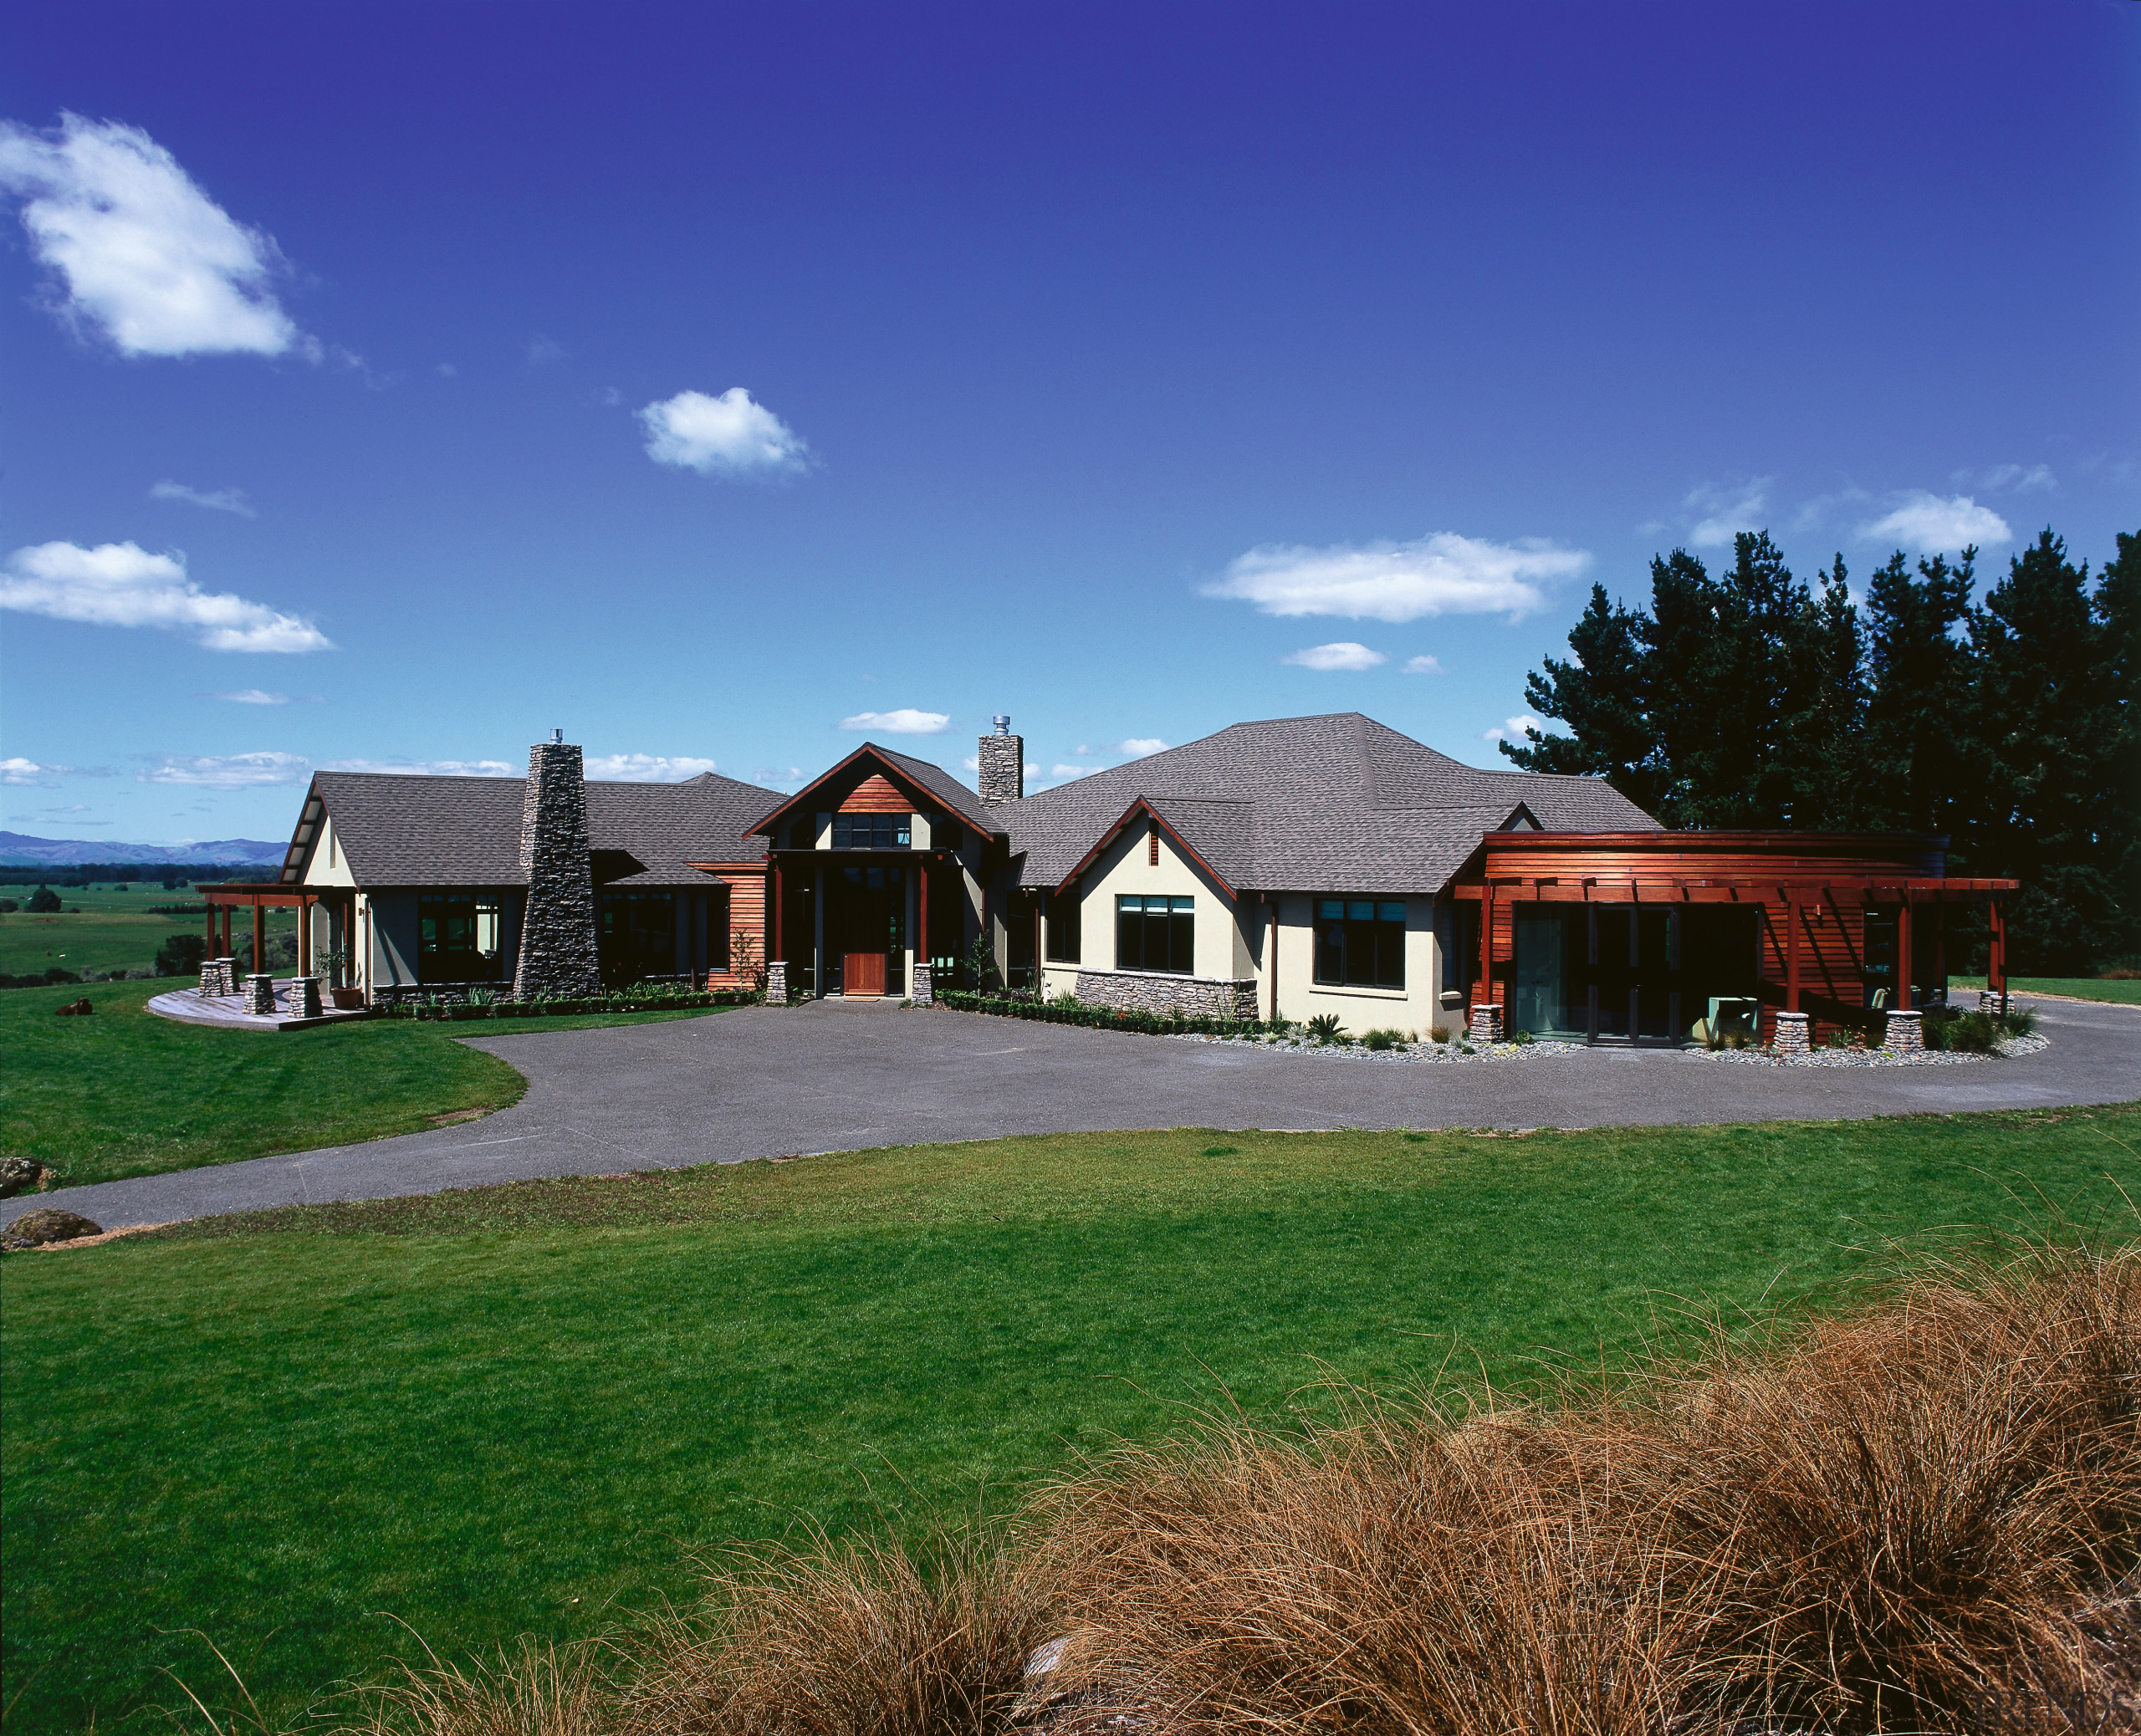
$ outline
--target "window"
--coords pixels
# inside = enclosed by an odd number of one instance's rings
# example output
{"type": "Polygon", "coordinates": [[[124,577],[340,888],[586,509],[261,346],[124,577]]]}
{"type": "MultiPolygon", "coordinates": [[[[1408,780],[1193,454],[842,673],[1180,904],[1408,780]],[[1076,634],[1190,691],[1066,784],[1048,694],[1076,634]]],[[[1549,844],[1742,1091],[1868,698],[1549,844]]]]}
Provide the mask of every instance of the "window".
{"type": "Polygon", "coordinates": [[[911,814],[905,813],[843,813],[834,815],[832,830],[832,847],[835,850],[903,850],[911,847],[911,814]]]}
{"type": "Polygon", "coordinates": [[[1193,969],[1193,898],[1188,896],[1118,896],[1117,968],[1189,974],[1193,969]]]}
{"type": "Polygon", "coordinates": [[[1316,903],[1316,934],[1314,980],[1320,983],[1398,988],[1405,987],[1404,964],[1406,906],[1403,901],[1320,900],[1316,903]]]}
{"type": "Polygon", "coordinates": [[[1863,997],[1864,1004],[1870,1008],[1877,1005],[1877,996],[1886,994],[1887,999],[1879,1004],[1892,1006],[1896,1003],[1898,917],[1895,909],[1868,909],[1863,916],[1863,997]]]}
{"type": "Polygon", "coordinates": [[[677,974],[675,894],[666,891],[604,891],[599,894],[600,911],[599,947],[600,973],[606,987],[626,986],[651,976],[666,977],[677,974]]]}
{"type": "Polygon", "coordinates": [[[423,984],[498,981],[502,966],[502,902],[497,896],[468,893],[426,893],[419,895],[418,981],[423,984]]]}
{"type": "Polygon", "coordinates": [[[941,850],[958,850],[963,848],[963,830],[959,823],[940,812],[933,812],[929,816],[931,848],[941,850]]]}
{"type": "Polygon", "coordinates": [[[1045,926],[1047,960],[1055,962],[1076,963],[1081,961],[1081,906],[1077,896],[1049,896],[1045,926]]]}

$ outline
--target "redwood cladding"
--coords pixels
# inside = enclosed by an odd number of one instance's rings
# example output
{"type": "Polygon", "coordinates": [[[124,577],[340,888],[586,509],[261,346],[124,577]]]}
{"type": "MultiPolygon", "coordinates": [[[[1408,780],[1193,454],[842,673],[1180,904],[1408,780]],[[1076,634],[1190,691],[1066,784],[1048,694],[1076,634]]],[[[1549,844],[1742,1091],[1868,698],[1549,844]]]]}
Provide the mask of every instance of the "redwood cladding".
{"type": "Polygon", "coordinates": [[[840,813],[908,813],[914,810],[914,802],[897,789],[883,774],[874,774],[862,781],[840,804],[840,813]]]}

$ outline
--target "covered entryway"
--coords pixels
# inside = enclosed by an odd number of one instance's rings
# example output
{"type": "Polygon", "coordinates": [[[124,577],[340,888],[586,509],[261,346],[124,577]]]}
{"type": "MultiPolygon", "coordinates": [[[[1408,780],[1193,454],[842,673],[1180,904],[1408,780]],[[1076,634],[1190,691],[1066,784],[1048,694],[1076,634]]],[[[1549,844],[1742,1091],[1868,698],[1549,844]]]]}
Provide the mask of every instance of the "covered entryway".
{"type": "Polygon", "coordinates": [[[872,998],[905,993],[905,956],[908,876],[903,861],[841,862],[824,876],[825,942],[832,990],[851,998],[872,998]]]}

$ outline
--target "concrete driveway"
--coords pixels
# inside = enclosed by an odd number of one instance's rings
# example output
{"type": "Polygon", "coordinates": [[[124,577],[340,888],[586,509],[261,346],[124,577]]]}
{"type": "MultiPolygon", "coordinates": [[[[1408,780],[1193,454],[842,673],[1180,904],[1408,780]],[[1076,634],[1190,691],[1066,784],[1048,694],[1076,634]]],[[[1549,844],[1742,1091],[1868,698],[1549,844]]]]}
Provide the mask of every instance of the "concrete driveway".
{"type": "MultiPolygon", "coordinates": [[[[1042,1132],[1187,1126],[1270,1129],[1651,1125],[1875,1116],[2128,1100],[2141,1096],[2141,1008],[2037,1003],[2050,1049],[2015,1060],[1900,1069],[1770,1068],[1723,1064],[1683,1052],[1594,1050],[1493,1064],[1410,1065],[1341,1060],[886,1005],[825,1003],[652,1024],[471,1039],[526,1074],[530,1089],[516,1106],[477,1122],[393,1139],[53,1192],[5,1202],[7,1221],[35,1207],[64,1207],[111,1228],[307,1202],[417,1193],[539,1177],[607,1173],[775,1155],[1042,1132]]],[[[302,1043],[302,1034],[243,1040],[302,1043]]]]}

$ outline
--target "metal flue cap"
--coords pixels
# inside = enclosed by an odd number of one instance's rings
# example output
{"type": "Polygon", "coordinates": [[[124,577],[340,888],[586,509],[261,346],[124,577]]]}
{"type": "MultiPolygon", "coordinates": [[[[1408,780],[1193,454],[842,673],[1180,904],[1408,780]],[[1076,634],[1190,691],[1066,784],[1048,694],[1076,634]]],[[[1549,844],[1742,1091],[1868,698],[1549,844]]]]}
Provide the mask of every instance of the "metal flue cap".
{"type": "Polygon", "coordinates": [[[999,735],[1009,735],[1011,718],[1008,714],[994,714],[992,719],[994,728],[994,733],[999,735]]]}

